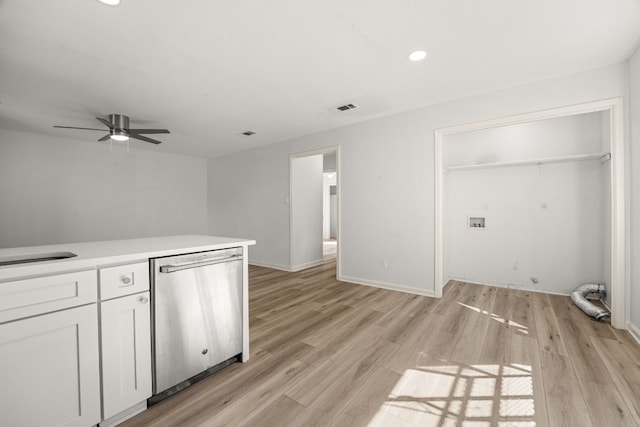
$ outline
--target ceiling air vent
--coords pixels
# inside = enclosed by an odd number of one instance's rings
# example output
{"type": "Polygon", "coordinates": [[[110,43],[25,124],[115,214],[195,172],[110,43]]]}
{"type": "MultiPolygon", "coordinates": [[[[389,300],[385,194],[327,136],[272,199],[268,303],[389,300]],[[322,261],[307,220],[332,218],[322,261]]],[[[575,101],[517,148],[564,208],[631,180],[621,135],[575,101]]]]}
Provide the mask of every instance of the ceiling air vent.
{"type": "Polygon", "coordinates": [[[337,107],[337,110],[342,111],[346,111],[357,108],[357,106],[353,104],[349,103],[351,104],[348,104],[337,107]]]}
{"type": "Polygon", "coordinates": [[[257,133],[253,131],[248,130],[250,131],[248,131],[242,132],[242,135],[249,136],[255,135],[257,133]]]}

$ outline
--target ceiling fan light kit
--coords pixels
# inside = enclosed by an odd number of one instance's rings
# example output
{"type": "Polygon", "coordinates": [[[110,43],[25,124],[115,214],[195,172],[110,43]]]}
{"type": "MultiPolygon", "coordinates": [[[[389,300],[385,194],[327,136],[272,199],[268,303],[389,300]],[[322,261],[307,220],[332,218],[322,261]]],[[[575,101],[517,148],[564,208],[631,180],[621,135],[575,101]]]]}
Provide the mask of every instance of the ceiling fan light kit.
{"type": "Polygon", "coordinates": [[[107,131],[108,134],[97,140],[100,141],[105,141],[109,139],[120,142],[128,141],[131,138],[155,144],[160,144],[160,141],[145,136],[142,134],[166,134],[171,133],[166,129],[131,129],[129,126],[129,117],[121,114],[110,114],[107,119],[96,117],[96,119],[109,128],[107,130],[103,129],[63,126],[53,126],[57,128],[88,130],[107,131]]]}
{"type": "Polygon", "coordinates": [[[115,131],[114,131],[110,134],[110,138],[113,140],[121,142],[123,141],[127,141],[129,140],[129,136],[122,131],[121,132],[115,131]]]}

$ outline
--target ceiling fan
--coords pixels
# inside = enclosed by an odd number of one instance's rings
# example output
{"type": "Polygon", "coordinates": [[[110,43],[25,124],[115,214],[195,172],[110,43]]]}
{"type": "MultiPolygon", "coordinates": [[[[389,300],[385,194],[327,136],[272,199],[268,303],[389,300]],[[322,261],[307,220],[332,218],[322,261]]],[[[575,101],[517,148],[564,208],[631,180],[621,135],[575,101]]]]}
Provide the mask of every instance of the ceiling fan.
{"type": "Polygon", "coordinates": [[[160,144],[160,141],[141,135],[144,134],[166,134],[170,133],[169,130],[163,129],[133,129],[129,128],[129,117],[124,115],[116,114],[109,114],[108,120],[96,116],[96,119],[109,128],[107,129],[103,129],[65,126],[53,126],[56,128],[78,129],[85,130],[107,131],[109,133],[97,141],[105,141],[110,138],[116,141],[126,141],[130,138],[136,139],[155,144],[160,144]]]}

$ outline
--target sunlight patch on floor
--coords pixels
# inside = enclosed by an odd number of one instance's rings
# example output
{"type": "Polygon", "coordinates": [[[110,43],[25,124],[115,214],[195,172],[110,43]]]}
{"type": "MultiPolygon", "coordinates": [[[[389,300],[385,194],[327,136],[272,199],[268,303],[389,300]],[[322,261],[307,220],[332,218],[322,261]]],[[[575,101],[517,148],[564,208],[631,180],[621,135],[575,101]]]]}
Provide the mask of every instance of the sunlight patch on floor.
{"type": "Polygon", "coordinates": [[[503,365],[494,364],[478,365],[466,365],[443,361],[434,364],[434,357],[424,355],[431,362],[406,370],[374,417],[369,423],[369,427],[382,426],[447,426],[461,425],[467,427],[475,426],[532,427],[536,425],[534,418],[535,412],[531,366],[519,364],[503,365]]]}
{"type": "Polygon", "coordinates": [[[524,325],[518,323],[512,320],[506,319],[494,313],[469,305],[457,301],[457,304],[475,312],[479,314],[485,315],[491,317],[491,319],[499,323],[507,325],[513,327],[517,328],[518,332],[528,336],[528,327],[524,325]]]}

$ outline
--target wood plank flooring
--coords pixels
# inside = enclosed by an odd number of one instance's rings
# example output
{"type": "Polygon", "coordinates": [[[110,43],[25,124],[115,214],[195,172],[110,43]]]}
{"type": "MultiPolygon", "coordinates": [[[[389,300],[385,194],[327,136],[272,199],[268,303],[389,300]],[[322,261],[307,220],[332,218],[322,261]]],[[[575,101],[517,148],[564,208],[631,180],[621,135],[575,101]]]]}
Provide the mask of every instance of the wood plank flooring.
{"type": "Polygon", "coordinates": [[[329,257],[325,264],[295,274],[258,267],[250,267],[250,318],[251,360],[244,364],[237,363],[152,407],[127,422],[122,426],[407,426],[640,426],[640,347],[627,332],[615,330],[607,323],[590,320],[565,297],[451,281],[445,288],[442,300],[335,281],[335,261],[329,257]]]}

